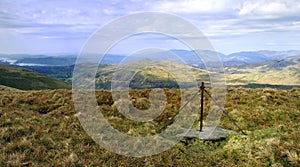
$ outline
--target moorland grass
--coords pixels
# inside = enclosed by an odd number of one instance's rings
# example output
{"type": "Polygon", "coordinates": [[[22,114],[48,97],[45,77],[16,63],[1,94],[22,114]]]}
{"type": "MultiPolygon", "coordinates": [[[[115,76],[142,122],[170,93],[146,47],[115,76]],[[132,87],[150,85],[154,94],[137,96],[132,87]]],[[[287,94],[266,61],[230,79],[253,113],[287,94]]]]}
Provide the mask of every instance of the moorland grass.
{"type": "MultiPolygon", "coordinates": [[[[77,119],[73,104],[71,91],[65,90],[21,91],[16,90],[0,91],[0,166],[300,166],[300,122],[300,89],[283,90],[271,89],[254,89],[230,88],[227,92],[225,110],[241,127],[248,135],[229,135],[226,140],[217,142],[205,142],[193,140],[186,145],[179,143],[169,150],[149,157],[137,158],[122,156],[105,150],[95,143],[85,132],[77,119]]],[[[173,116],[180,106],[180,92],[176,89],[165,90],[168,103],[163,114],[153,121],[146,123],[140,123],[126,118],[118,112],[114,105],[109,91],[98,91],[96,97],[103,114],[116,129],[131,135],[154,135],[161,126],[173,116]]],[[[146,90],[130,91],[131,99],[145,98],[142,100],[133,102],[136,107],[147,108],[147,99],[150,92],[146,90]]],[[[236,127],[225,117],[223,116],[220,122],[220,127],[237,131],[236,127]]],[[[205,96],[205,117],[208,111],[210,102],[207,96],[205,96]]]]}

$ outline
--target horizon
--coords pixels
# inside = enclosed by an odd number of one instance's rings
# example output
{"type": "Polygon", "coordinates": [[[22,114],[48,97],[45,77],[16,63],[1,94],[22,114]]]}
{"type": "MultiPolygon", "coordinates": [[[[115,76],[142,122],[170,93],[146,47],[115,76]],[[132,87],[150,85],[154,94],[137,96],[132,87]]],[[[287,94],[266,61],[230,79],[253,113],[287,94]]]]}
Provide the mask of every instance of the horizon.
{"type": "MultiPolygon", "coordinates": [[[[10,56],[11,55],[18,55],[35,56],[48,56],[52,57],[69,56],[75,56],[75,58],[81,53],[39,53],[35,54],[29,53],[0,53],[0,57],[2,55],[10,56]]],[[[205,51],[211,51],[215,52],[220,53],[226,56],[237,53],[250,52],[265,52],[263,51],[270,52],[300,52],[300,48],[299,50],[293,49],[289,50],[241,50],[236,52],[232,52],[228,54],[226,54],[222,52],[214,50],[202,50],[205,51]]],[[[129,55],[125,53],[126,54],[112,53],[106,53],[105,55],[123,56],[129,56],[129,55]]],[[[173,50],[191,51],[195,51],[194,50],[176,49],[173,50]]],[[[97,53],[89,53],[92,54],[99,54],[97,53]]],[[[169,51],[171,50],[167,50],[165,51],[169,51]]]]}
{"type": "MultiPolygon", "coordinates": [[[[114,20],[132,13],[155,11],[169,13],[180,17],[187,20],[197,27],[211,43],[215,50],[227,55],[233,53],[244,51],[272,50],[276,51],[299,50],[300,46],[300,5],[294,0],[283,1],[283,0],[250,1],[226,0],[199,1],[195,0],[173,1],[168,0],[156,2],[149,1],[131,0],[126,2],[117,0],[111,2],[91,0],[85,1],[48,1],[26,0],[16,3],[6,0],[2,0],[0,4],[0,33],[1,37],[0,44],[0,53],[9,54],[30,54],[34,55],[43,54],[50,54],[67,53],[78,54],[88,39],[97,30],[108,23],[114,20]]],[[[133,45],[137,45],[143,47],[143,43],[157,44],[166,47],[173,42],[169,38],[163,37],[154,37],[145,35],[141,38],[130,40],[117,50],[116,52],[121,54],[126,53],[126,49],[133,45]]],[[[181,49],[182,47],[178,45],[173,49],[181,49]]]]}

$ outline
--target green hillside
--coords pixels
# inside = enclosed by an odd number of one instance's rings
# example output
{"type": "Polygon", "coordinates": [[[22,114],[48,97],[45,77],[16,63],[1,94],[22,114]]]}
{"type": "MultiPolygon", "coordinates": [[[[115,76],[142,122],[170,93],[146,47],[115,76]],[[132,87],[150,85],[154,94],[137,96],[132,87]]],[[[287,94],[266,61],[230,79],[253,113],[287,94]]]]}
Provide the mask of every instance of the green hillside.
{"type": "Polygon", "coordinates": [[[52,89],[70,89],[71,86],[66,83],[43,75],[32,71],[20,68],[12,67],[10,66],[0,65],[0,85],[2,85],[6,86],[23,90],[31,90],[52,89]]]}
{"type": "Polygon", "coordinates": [[[0,91],[21,91],[18,89],[14,88],[2,85],[0,85],[0,91]]]}

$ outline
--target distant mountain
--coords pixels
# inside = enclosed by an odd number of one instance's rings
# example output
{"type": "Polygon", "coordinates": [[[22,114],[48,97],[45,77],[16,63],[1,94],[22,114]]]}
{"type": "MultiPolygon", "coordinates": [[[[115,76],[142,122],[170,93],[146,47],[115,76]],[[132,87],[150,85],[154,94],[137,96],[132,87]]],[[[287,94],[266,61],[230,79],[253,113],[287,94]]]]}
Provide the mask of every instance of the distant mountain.
{"type": "Polygon", "coordinates": [[[265,62],[256,63],[244,65],[238,65],[234,67],[241,69],[254,68],[260,68],[260,71],[280,70],[287,68],[291,69],[292,68],[300,68],[300,58],[285,58],[287,59],[276,60],[265,62]]]}
{"type": "Polygon", "coordinates": [[[23,90],[31,90],[52,89],[69,89],[72,87],[66,83],[43,75],[29,70],[4,65],[0,65],[0,85],[2,85],[6,86],[23,90]]]}
{"type": "Polygon", "coordinates": [[[231,64],[248,64],[253,63],[262,62],[270,60],[269,58],[263,55],[256,52],[237,52],[239,53],[234,53],[227,56],[223,58],[224,63],[231,64]]]}
{"type": "MultiPolygon", "coordinates": [[[[262,62],[266,62],[276,60],[280,60],[290,58],[300,58],[300,51],[293,50],[289,51],[267,51],[269,50],[256,51],[238,52],[227,55],[215,51],[203,50],[174,50],[164,51],[142,52],[137,54],[131,55],[126,55],[106,54],[101,61],[100,64],[119,64],[123,62],[133,62],[145,59],[170,61],[188,65],[199,68],[205,69],[205,66],[203,62],[204,58],[208,64],[205,65],[214,65],[218,60],[218,62],[222,61],[224,66],[231,66],[243,64],[249,64],[262,62]],[[199,55],[198,57],[197,52],[199,55]]],[[[28,55],[24,54],[10,55],[6,55],[0,54],[0,64],[10,65],[27,66],[70,66],[76,63],[77,56],[75,55],[47,56],[45,55],[28,55]]],[[[94,63],[99,58],[100,54],[89,54],[82,58],[83,62],[87,62],[94,63]]]]}
{"type": "Polygon", "coordinates": [[[224,64],[229,65],[248,64],[254,63],[265,62],[275,60],[280,60],[290,58],[300,58],[300,51],[294,51],[296,50],[290,51],[268,51],[264,50],[266,51],[246,52],[239,52],[230,54],[224,57],[223,56],[223,60],[224,64]]]}
{"type": "MultiPolygon", "coordinates": [[[[300,58],[300,51],[262,51],[242,52],[238,52],[227,55],[215,51],[205,50],[190,51],[186,50],[170,50],[166,51],[147,53],[141,53],[137,55],[126,58],[128,62],[132,62],[140,60],[147,58],[153,60],[162,60],[175,62],[184,64],[200,68],[205,68],[203,61],[203,59],[207,60],[207,65],[213,65],[217,61],[222,61],[223,65],[227,66],[243,64],[249,64],[262,62],[266,62],[276,60],[280,60],[290,58],[300,58]],[[219,58],[219,60],[215,58],[219,58]]],[[[124,56],[109,55],[105,57],[103,63],[108,62],[117,62],[116,60],[126,57],[124,56]]],[[[106,63],[109,64],[118,64],[116,63],[106,63]]]]}
{"type": "Polygon", "coordinates": [[[262,50],[264,51],[260,51],[256,52],[258,53],[272,59],[279,60],[289,58],[300,58],[300,51],[295,50],[283,51],[272,51],[262,50]]]}
{"type": "MultiPolygon", "coordinates": [[[[184,50],[171,50],[169,51],[175,54],[182,60],[187,64],[192,66],[195,67],[205,68],[203,63],[202,58],[205,58],[210,61],[207,62],[209,63],[213,63],[219,60],[215,60],[216,56],[217,58],[218,56],[225,66],[234,65],[245,64],[249,64],[262,62],[266,62],[276,60],[280,60],[290,58],[300,58],[300,51],[262,51],[242,52],[238,52],[227,55],[223,54],[219,52],[207,50],[190,51],[184,50]],[[196,54],[198,52],[199,56],[196,54]]],[[[164,52],[162,52],[153,54],[153,59],[158,60],[169,60],[167,54],[168,51],[164,52]]],[[[181,62],[177,61],[175,61],[179,63],[181,62]]]]}

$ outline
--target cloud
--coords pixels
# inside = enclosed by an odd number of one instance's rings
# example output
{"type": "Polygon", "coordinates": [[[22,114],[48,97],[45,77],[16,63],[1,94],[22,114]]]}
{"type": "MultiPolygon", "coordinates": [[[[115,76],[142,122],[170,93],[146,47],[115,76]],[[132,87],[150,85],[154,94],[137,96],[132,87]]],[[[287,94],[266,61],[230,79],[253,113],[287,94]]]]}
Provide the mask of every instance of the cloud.
{"type": "Polygon", "coordinates": [[[179,0],[175,1],[164,1],[156,3],[153,8],[154,10],[171,12],[176,13],[218,13],[226,11],[234,10],[239,4],[237,0],[201,0],[203,1],[195,0],[179,0]]]}
{"type": "MultiPolygon", "coordinates": [[[[155,3],[153,3],[152,10],[174,13],[189,19],[208,37],[215,40],[230,39],[251,35],[251,33],[254,39],[257,34],[266,34],[270,32],[274,32],[289,33],[293,32],[296,34],[300,34],[300,29],[299,25],[300,19],[300,3],[296,0],[211,0],[207,1],[195,0],[165,0],[155,3]]],[[[276,36],[271,38],[276,38],[276,36]]]]}
{"type": "MultiPolygon", "coordinates": [[[[33,37],[37,39],[65,39],[76,40],[81,38],[83,42],[86,38],[102,26],[119,17],[129,14],[144,11],[159,11],[178,15],[194,23],[205,35],[214,40],[233,39],[238,38],[243,40],[243,36],[249,36],[250,43],[255,40],[255,36],[259,34],[267,38],[268,33],[273,32],[271,38],[275,41],[292,34],[298,39],[300,32],[300,5],[299,0],[170,0],[154,1],[132,0],[127,1],[117,0],[108,1],[104,0],[88,0],[84,1],[78,0],[71,0],[67,1],[55,0],[48,1],[30,0],[15,1],[7,0],[0,0],[0,28],[1,38],[7,38],[3,32],[9,31],[11,35],[29,39],[33,37]],[[275,32],[280,32],[281,36],[277,35],[275,32]],[[250,39],[252,35],[253,40],[250,39]]],[[[235,44],[239,44],[238,40],[235,44]]]]}
{"type": "Polygon", "coordinates": [[[50,38],[55,37],[66,38],[70,38],[74,36],[78,37],[79,36],[87,38],[88,34],[90,34],[98,28],[104,22],[108,21],[107,13],[105,13],[101,8],[97,8],[98,3],[83,3],[75,0],[66,2],[67,1],[56,1],[58,0],[48,1],[24,0],[17,3],[13,3],[10,1],[4,1],[6,0],[0,2],[0,6],[5,6],[8,8],[0,8],[0,29],[10,29],[14,32],[21,35],[34,35],[39,36],[42,38],[46,37],[50,38]]]}
{"type": "Polygon", "coordinates": [[[299,16],[300,12],[300,4],[298,0],[268,0],[260,1],[256,0],[258,1],[245,1],[239,11],[239,15],[242,16],[253,18],[259,18],[257,19],[263,18],[268,19],[272,19],[295,16],[299,16]]]}

